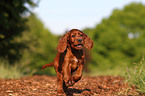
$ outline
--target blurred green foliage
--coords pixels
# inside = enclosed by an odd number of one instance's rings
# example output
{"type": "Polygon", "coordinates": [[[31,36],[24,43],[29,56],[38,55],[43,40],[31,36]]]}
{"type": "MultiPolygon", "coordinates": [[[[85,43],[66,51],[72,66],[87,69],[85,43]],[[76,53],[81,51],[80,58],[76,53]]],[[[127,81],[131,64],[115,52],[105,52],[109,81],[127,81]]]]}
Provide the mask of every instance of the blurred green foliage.
{"type": "MultiPolygon", "coordinates": [[[[144,55],[145,47],[145,22],[145,12],[145,7],[143,4],[139,3],[130,3],[132,4],[126,6],[122,9],[115,9],[110,17],[106,18],[103,19],[101,23],[96,26],[95,28],[89,29],[90,28],[83,30],[93,39],[94,43],[94,46],[92,52],[92,61],[90,65],[92,65],[91,67],[94,72],[94,66],[96,66],[96,71],[98,70],[104,72],[105,72],[111,69],[112,70],[116,68],[118,68],[118,70],[120,70],[124,67],[130,66],[131,67],[133,62],[138,62],[143,55],[144,55]]],[[[126,70],[121,70],[124,71],[126,70]]]]}
{"type": "Polygon", "coordinates": [[[14,64],[12,63],[15,62],[16,59],[19,60],[21,56],[21,54],[19,52],[21,49],[25,47],[25,45],[21,43],[17,43],[12,41],[16,36],[20,36],[22,32],[26,29],[25,23],[27,19],[26,18],[22,18],[24,15],[30,12],[29,8],[31,7],[35,7],[37,4],[38,0],[35,1],[35,2],[32,0],[1,0],[0,3],[0,57],[1,59],[5,59],[9,60],[10,64],[14,64]]]}
{"type": "Polygon", "coordinates": [[[16,65],[12,66],[7,62],[1,61],[0,64],[0,78],[19,78],[25,75],[23,75],[23,71],[19,66],[19,64],[14,64],[16,65]]]}
{"type": "MultiPolygon", "coordinates": [[[[24,42],[27,46],[28,47],[24,49],[21,54],[23,54],[20,62],[23,62],[25,67],[23,67],[27,69],[26,72],[32,71],[36,70],[35,71],[35,74],[41,74],[41,72],[46,73],[48,73],[52,75],[54,72],[50,71],[54,69],[50,68],[49,67],[49,71],[46,71],[46,69],[43,71],[41,71],[42,64],[43,65],[49,63],[53,61],[56,55],[57,50],[56,49],[58,38],[52,34],[51,34],[49,30],[47,30],[39,19],[33,14],[28,17],[27,27],[28,25],[29,29],[30,30],[23,32],[22,38],[18,38],[16,39],[20,41],[18,42],[24,42]],[[29,71],[28,70],[29,68],[29,71]]],[[[27,74],[29,73],[24,73],[27,74]]]]}

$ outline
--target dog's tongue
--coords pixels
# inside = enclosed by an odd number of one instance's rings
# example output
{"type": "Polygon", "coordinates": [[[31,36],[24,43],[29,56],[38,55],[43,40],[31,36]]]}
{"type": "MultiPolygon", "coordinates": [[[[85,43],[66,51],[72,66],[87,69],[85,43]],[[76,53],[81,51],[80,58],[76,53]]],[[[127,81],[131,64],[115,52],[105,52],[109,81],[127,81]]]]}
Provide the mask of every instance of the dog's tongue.
{"type": "Polygon", "coordinates": [[[82,47],[82,45],[77,45],[77,47],[82,47]]]}

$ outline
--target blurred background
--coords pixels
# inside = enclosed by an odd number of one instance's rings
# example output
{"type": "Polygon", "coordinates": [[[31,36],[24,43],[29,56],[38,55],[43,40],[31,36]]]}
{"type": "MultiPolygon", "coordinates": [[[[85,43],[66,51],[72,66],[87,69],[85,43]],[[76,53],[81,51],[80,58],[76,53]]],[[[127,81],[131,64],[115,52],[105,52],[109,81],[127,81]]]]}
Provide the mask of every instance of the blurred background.
{"type": "Polygon", "coordinates": [[[51,1],[47,0],[1,0],[0,5],[0,69],[0,78],[18,78],[24,76],[39,74],[40,75],[44,74],[51,75],[56,75],[53,67],[47,68],[45,70],[41,71],[42,66],[53,61],[55,57],[57,52],[56,48],[59,39],[64,33],[73,28],[76,28],[81,30],[92,38],[94,42],[94,48],[90,51],[86,50],[87,55],[86,56],[87,62],[84,69],[84,74],[96,76],[101,75],[115,75],[124,76],[127,68],[133,68],[136,63],[140,62],[143,57],[144,59],[145,47],[145,0],[103,0],[99,1],[95,0],[60,0],[62,1],[55,0],[51,1]]]}

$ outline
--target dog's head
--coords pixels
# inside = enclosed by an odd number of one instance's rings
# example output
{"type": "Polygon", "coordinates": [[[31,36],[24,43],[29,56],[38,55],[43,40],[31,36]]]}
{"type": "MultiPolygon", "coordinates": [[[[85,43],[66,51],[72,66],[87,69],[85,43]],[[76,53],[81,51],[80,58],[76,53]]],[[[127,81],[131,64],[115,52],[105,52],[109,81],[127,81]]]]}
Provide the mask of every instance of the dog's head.
{"type": "Polygon", "coordinates": [[[86,34],[81,31],[77,29],[73,29],[71,30],[67,33],[62,36],[59,41],[57,48],[58,51],[62,53],[63,52],[65,51],[68,45],[73,48],[79,50],[83,48],[84,45],[87,49],[89,49],[90,50],[93,46],[93,40],[89,38],[86,34]]]}

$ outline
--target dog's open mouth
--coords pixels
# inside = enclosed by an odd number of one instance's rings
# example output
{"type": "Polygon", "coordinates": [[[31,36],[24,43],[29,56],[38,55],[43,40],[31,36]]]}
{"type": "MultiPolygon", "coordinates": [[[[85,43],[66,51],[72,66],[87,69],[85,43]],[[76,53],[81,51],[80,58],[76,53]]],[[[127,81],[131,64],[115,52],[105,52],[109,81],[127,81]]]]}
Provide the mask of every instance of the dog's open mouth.
{"type": "Polygon", "coordinates": [[[78,48],[80,48],[84,45],[80,44],[74,45],[78,48]]]}

